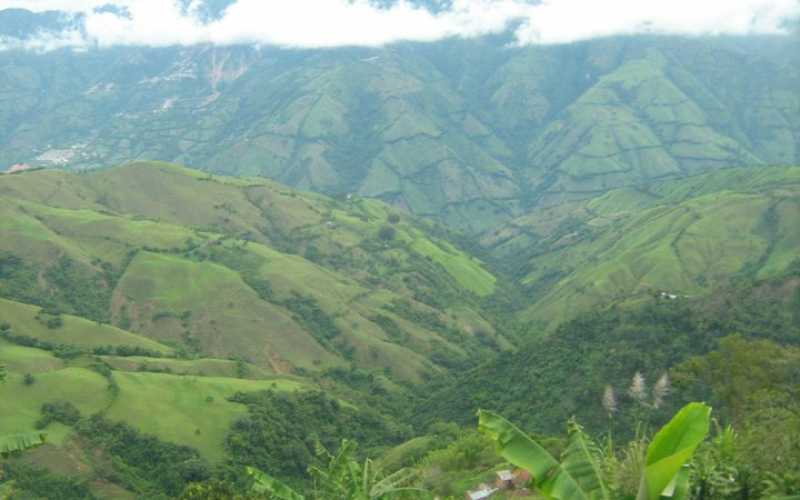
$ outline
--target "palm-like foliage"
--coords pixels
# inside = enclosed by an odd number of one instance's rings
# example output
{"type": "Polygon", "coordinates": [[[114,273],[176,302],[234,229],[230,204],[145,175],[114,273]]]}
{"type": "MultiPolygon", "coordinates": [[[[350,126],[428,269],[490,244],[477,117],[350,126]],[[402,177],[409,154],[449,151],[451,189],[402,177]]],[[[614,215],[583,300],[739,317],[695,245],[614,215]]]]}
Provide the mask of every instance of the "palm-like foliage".
{"type": "MultiPolygon", "coordinates": [[[[384,500],[401,493],[410,491],[423,492],[418,489],[409,487],[415,476],[414,471],[403,469],[384,477],[372,460],[366,459],[362,464],[354,459],[355,444],[345,439],[336,453],[332,454],[320,447],[318,453],[327,460],[326,468],[312,467],[308,470],[313,478],[314,488],[313,498],[321,500],[333,499],[350,500],[384,500]]],[[[271,498],[278,500],[306,500],[306,498],[281,482],[253,468],[248,468],[248,473],[254,481],[253,492],[266,494],[271,498]]]]}
{"type": "Polygon", "coordinates": [[[599,449],[576,423],[571,422],[570,435],[570,442],[562,457],[563,461],[559,462],[540,445],[504,418],[491,412],[481,410],[479,414],[480,430],[497,442],[499,453],[512,463],[529,471],[535,477],[537,490],[548,498],[556,500],[609,500],[610,498],[600,467],[599,449]]]}
{"type": "Polygon", "coordinates": [[[419,491],[408,487],[415,476],[414,472],[408,469],[403,469],[383,478],[380,471],[369,458],[361,464],[352,458],[355,452],[355,444],[344,439],[337,453],[331,454],[323,449],[318,450],[319,454],[329,460],[326,468],[311,467],[310,471],[314,481],[317,498],[338,498],[352,500],[376,500],[386,498],[395,493],[412,490],[419,491]]]}
{"type": "MultiPolygon", "coordinates": [[[[559,461],[550,455],[545,449],[508,421],[492,412],[480,411],[480,429],[497,443],[499,453],[506,459],[518,466],[527,469],[534,477],[537,490],[547,498],[554,500],[611,500],[609,489],[599,448],[574,421],[570,422],[570,443],[559,461]]],[[[684,466],[708,432],[710,420],[710,407],[697,403],[692,403],[683,408],[672,420],[657,433],[647,450],[647,456],[641,476],[637,500],[657,500],[663,498],[679,500],[688,498],[688,472],[684,466]]]]}
{"type": "Polygon", "coordinates": [[[705,440],[710,428],[710,407],[702,404],[692,403],[681,409],[655,436],[648,449],[647,462],[637,500],[653,500],[665,496],[672,498],[684,498],[688,496],[688,471],[683,467],[691,458],[698,446],[705,440]]]}
{"type": "Polygon", "coordinates": [[[246,469],[248,475],[253,481],[251,488],[252,492],[258,494],[266,494],[269,498],[277,500],[305,500],[305,497],[291,489],[289,486],[257,469],[248,466],[246,469]]]}

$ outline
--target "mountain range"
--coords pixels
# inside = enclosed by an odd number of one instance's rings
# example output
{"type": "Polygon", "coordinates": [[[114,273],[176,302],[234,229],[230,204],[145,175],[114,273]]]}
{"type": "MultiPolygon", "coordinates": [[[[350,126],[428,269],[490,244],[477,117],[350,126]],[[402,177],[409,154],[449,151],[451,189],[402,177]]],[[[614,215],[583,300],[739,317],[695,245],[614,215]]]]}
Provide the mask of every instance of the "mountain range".
{"type": "MultiPolygon", "coordinates": [[[[417,215],[431,217],[472,234],[481,234],[537,208],[593,197],[610,189],[687,176],[733,166],[784,165],[800,162],[799,42],[797,36],[697,39],[630,36],[556,46],[513,47],[503,36],[473,40],[451,40],[433,44],[399,44],[378,49],[292,50],[236,47],[138,48],[35,53],[10,50],[0,53],[2,112],[0,119],[0,165],[58,166],[74,169],[92,168],[138,160],[173,161],[216,173],[266,176],[296,188],[334,195],[354,194],[380,199],[417,215]]],[[[31,24],[48,22],[48,15],[5,10],[0,17],[0,27],[21,26],[20,17],[31,24]]]]}
{"type": "MultiPolygon", "coordinates": [[[[636,423],[659,424],[688,400],[718,402],[720,422],[727,423],[740,390],[731,379],[697,388],[724,349],[736,351],[759,375],[748,381],[755,407],[740,430],[748,443],[772,446],[752,422],[769,417],[782,446],[800,442],[795,409],[800,312],[800,36],[701,37],[619,36],[561,45],[518,46],[511,35],[319,50],[251,46],[117,47],[46,50],[35,43],[47,32],[81,28],[81,16],[0,9],[0,383],[0,430],[46,432],[48,444],[0,463],[0,497],[37,498],[167,498],[232,498],[253,481],[244,466],[256,467],[310,492],[309,465],[324,466],[342,439],[354,440],[390,472],[411,464],[431,492],[448,499],[489,478],[504,464],[487,441],[470,430],[478,407],[502,412],[528,430],[556,435],[576,415],[589,431],[627,438],[636,423]],[[646,381],[676,379],[663,407],[646,408],[624,391],[635,372],[646,381]],[[620,395],[618,415],[600,403],[609,386],[620,395]],[[195,483],[212,488],[207,496],[190,496],[195,483]],[[23,51],[13,40],[34,44],[23,51]]],[[[202,16],[217,18],[231,0],[207,1],[202,16]]],[[[758,462],[752,477],[772,480],[775,469],[758,462]]],[[[748,449],[743,454],[768,461],[774,453],[748,449]]],[[[567,441],[551,439],[546,446],[560,452],[567,441]]],[[[446,2],[418,1],[434,11],[446,2]]]]}

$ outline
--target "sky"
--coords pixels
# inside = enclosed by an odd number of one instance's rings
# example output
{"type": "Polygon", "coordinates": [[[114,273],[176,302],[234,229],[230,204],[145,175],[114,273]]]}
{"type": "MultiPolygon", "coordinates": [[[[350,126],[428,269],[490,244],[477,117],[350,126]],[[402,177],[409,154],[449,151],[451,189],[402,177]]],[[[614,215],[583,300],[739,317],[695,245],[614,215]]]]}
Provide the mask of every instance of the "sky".
{"type": "Polygon", "coordinates": [[[125,45],[148,46],[190,45],[204,43],[223,45],[254,44],[301,48],[322,48],[348,46],[380,46],[402,41],[428,42],[453,37],[467,38],[512,31],[517,44],[559,44],[615,35],[649,33],[695,36],[733,34],[786,34],[787,20],[800,18],[800,0],[540,0],[452,0],[450,8],[434,13],[401,0],[388,8],[379,8],[365,0],[236,0],[218,19],[203,21],[201,0],[0,0],[0,9],[23,8],[34,11],[59,10],[85,16],[83,30],[37,33],[23,40],[1,39],[0,46],[46,50],[64,47],[84,48],[125,45]],[[112,3],[117,9],[99,8],[112,3]]]}

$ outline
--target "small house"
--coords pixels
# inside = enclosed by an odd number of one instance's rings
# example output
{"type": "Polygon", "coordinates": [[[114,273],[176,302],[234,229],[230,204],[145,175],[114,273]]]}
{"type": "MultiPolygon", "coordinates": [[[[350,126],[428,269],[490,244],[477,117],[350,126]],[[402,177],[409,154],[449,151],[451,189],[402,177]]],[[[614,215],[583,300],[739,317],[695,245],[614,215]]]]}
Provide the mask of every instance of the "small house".
{"type": "Polygon", "coordinates": [[[496,488],[503,490],[510,489],[514,488],[514,474],[509,470],[503,470],[496,472],[496,479],[495,484],[496,488]]]}
{"type": "Polygon", "coordinates": [[[466,492],[466,500],[483,500],[491,498],[496,493],[499,491],[497,488],[492,488],[487,485],[481,485],[475,490],[466,492]]]}

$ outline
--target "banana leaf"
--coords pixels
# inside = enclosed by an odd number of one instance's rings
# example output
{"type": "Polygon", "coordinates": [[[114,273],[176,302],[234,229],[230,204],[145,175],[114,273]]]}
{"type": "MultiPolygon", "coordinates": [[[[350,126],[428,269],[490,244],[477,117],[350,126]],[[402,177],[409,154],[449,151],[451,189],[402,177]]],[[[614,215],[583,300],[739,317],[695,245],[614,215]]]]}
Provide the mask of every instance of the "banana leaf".
{"type": "Polygon", "coordinates": [[[271,498],[278,500],[305,500],[304,496],[297,493],[285,484],[257,469],[250,467],[246,468],[247,473],[253,480],[252,491],[255,493],[266,493],[271,498]]]}
{"type": "Polygon", "coordinates": [[[513,464],[529,471],[532,475],[538,491],[553,500],[608,500],[609,495],[595,455],[595,447],[577,424],[572,425],[570,443],[564,457],[564,462],[560,463],[540,445],[530,438],[522,431],[499,415],[482,409],[479,413],[479,430],[495,441],[500,455],[513,464]]]}
{"type": "Polygon", "coordinates": [[[637,500],[654,500],[659,499],[671,483],[675,480],[682,468],[692,456],[695,450],[705,439],[709,431],[711,408],[701,403],[690,403],[678,412],[656,435],[648,448],[646,467],[640,485],[637,500]]]}

